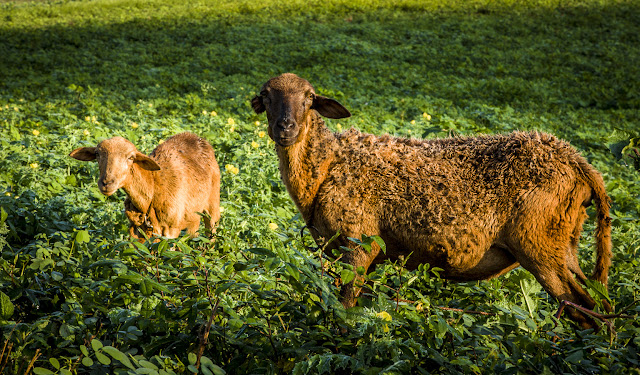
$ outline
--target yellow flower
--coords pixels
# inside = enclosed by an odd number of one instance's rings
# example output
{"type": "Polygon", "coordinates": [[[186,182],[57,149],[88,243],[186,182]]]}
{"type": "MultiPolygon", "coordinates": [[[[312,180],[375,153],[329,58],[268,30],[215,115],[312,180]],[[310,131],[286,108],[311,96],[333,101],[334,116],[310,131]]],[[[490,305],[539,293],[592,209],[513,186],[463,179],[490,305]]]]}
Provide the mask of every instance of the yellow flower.
{"type": "Polygon", "coordinates": [[[213,111],[211,111],[210,114],[210,116],[217,116],[217,112],[213,111]]]}
{"type": "Polygon", "coordinates": [[[432,120],[431,119],[431,115],[430,115],[425,112],[422,114],[423,118],[424,118],[428,121],[432,120]]]}
{"type": "Polygon", "coordinates": [[[130,124],[133,129],[135,129],[139,127],[139,125],[135,122],[133,122],[130,124]]]}
{"type": "Polygon", "coordinates": [[[204,110],[203,109],[202,114],[206,116],[208,114],[206,110],[204,110]]]}
{"type": "Polygon", "coordinates": [[[34,136],[37,136],[41,133],[36,129],[34,129],[32,132],[34,136]]]}
{"type": "Polygon", "coordinates": [[[38,163],[31,163],[29,166],[33,169],[39,168],[38,167],[38,163]]]}
{"type": "Polygon", "coordinates": [[[259,148],[259,146],[260,146],[257,142],[253,141],[252,140],[251,145],[254,149],[255,148],[259,148]]]}
{"type": "Polygon", "coordinates": [[[223,206],[220,206],[219,209],[221,214],[224,213],[225,209],[223,206]]]}
{"type": "Polygon", "coordinates": [[[337,123],[336,127],[338,131],[342,131],[342,125],[339,123],[337,123]]]}
{"type": "Polygon", "coordinates": [[[97,119],[96,116],[92,116],[92,122],[97,123],[97,119]]]}
{"type": "Polygon", "coordinates": [[[226,164],[225,169],[228,172],[233,174],[237,174],[239,173],[239,169],[235,166],[231,164],[226,164]]]}
{"type": "Polygon", "coordinates": [[[153,106],[152,102],[151,104],[150,102],[148,105],[149,108],[152,108],[153,106]]]}
{"type": "MultiPolygon", "coordinates": [[[[384,321],[390,322],[392,319],[391,315],[387,312],[386,311],[382,311],[378,313],[377,312],[376,316],[384,321]]],[[[387,324],[384,324],[383,328],[383,332],[387,333],[389,332],[389,328],[387,324]]]]}
{"type": "Polygon", "coordinates": [[[85,119],[86,122],[90,122],[91,121],[91,117],[90,116],[86,116],[85,119]]]}
{"type": "Polygon", "coordinates": [[[15,112],[19,111],[18,107],[14,107],[14,109],[13,107],[14,111],[17,111],[15,112]]]}
{"type": "Polygon", "coordinates": [[[389,313],[385,311],[381,311],[376,314],[376,316],[385,321],[392,321],[392,317],[389,313]]]}
{"type": "Polygon", "coordinates": [[[413,125],[415,125],[416,121],[415,120],[411,120],[410,124],[411,123],[413,125]]]}
{"type": "Polygon", "coordinates": [[[258,135],[260,138],[264,138],[266,134],[265,131],[260,131],[258,134],[258,135]]]}
{"type": "Polygon", "coordinates": [[[229,131],[229,132],[233,133],[235,130],[235,126],[232,126],[229,131]]]}
{"type": "Polygon", "coordinates": [[[232,118],[228,118],[227,123],[229,125],[233,125],[235,124],[235,120],[232,118]]]}
{"type": "Polygon", "coordinates": [[[260,126],[261,122],[260,124],[260,121],[255,121],[255,125],[258,126],[260,126]]]}
{"type": "Polygon", "coordinates": [[[89,131],[85,129],[83,132],[83,133],[85,136],[89,136],[90,134],[90,132],[89,131]]]}
{"type": "Polygon", "coordinates": [[[271,222],[268,226],[270,230],[275,231],[278,229],[278,225],[276,223],[271,222]]]}
{"type": "Polygon", "coordinates": [[[159,139],[158,144],[162,144],[164,141],[165,140],[160,140],[159,139]]]}
{"type": "Polygon", "coordinates": [[[10,192],[6,192],[5,195],[6,196],[11,196],[11,193],[10,192]]]}

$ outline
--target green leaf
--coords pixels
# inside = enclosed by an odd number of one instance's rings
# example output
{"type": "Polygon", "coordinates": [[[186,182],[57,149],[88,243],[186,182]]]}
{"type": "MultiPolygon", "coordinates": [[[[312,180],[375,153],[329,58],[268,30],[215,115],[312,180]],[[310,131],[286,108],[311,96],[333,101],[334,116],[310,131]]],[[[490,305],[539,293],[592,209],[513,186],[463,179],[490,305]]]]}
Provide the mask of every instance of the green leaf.
{"type": "Polygon", "coordinates": [[[84,345],[80,345],[80,349],[83,355],[87,357],[89,356],[89,353],[87,347],[84,345]]]}
{"type": "Polygon", "coordinates": [[[76,242],[81,243],[88,243],[90,240],[90,236],[87,230],[81,230],[76,233],[76,242]]]}
{"type": "Polygon", "coordinates": [[[83,357],[82,362],[83,365],[87,367],[91,367],[94,363],[94,361],[89,357],[83,357]]]}
{"type": "Polygon", "coordinates": [[[195,365],[197,361],[197,356],[196,354],[191,352],[191,353],[188,354],[188,360],[191,365],[195,365]]]}
{"type": "Polygon", "coordinates": [[[355,278],[356,274],[356,273],[350,270],[344,269],[341,272],[341,280],[343,284],[347,284],[349,283],[355,278]]]}
{"type": "Polygon", "coordinates": [[[105,365],[109,365],[111,364],[111,360],[105,355],[101,352],[96,352],[95,355],[96,355],[96,359],[101,363],[105,365]]]}
{"type": "MultiPolygon", "coordinates": [[[[591,296],[597,301],[604,299],[612,304],[612,301],[609,295],[607,288],[600,282],[596,280],[587,279],[585,282],[587,286],[587,289],[591,296]]],[[[601,301],[600,303],[599,305],[601,305],[601,301]]]]}
{"type": "Polygon", "coordinates": [[[4,223],[6,220],[8,216],[8,214],[4,209],[3,207],[0,207],[0,223],[4,223]]]}
{"type": "Polygon", "coordinates": [[[251,248],[246,251],[248,251],[254,254],[263,256],[272,257],[276,257],[276,254],[269,250],[265,248],[251,248]]]}
{"type": "Polygon", "coordinates": [[[108,354],[114,359],[120,362],[127,367],[131,369],[135,369],[131,362],[130,361],[127,355],[116,348],[111,346],[104,346],[101,350],[108,354]]]}
{"type": "Polygon", "coordinates": [[[139,359],[138,364],[146,368],[158,371],[158,367],[154,364],[151,362],[144,360],[140,360],[139,359]]]}
{"type": "Polygon", "coordinates": [[[91,346],[94,351],[95,353],[103,347],[103,345],[100,341],[96,339],[92,339],[91,342],[91,346]]]}
{"type": "Polygon", "coordinates": [[[58,370],[60,369],[60,365],[59,361],[55,358],[49,358],[49,361],[54,368],[58,370]]]}
{"type": "Polygon", "coordinates": [[[0,291],[0,318],[1,318],[5,320],[9,319],[13,314],[14,312],[14,306],[11,301],[9,297],[4,293],[0,291]]]}
{"type": "Polygon", "coordinates": [[[296,268],[293,266],[289,264],[286,264],[286,269],[288,274],[293,277],[296,281],[300,281],[300,271],[296,268]]]}
{"type": "Polygon", "coordinates": [[[33,373],[37,375],[46,375],[55,374],[54,372],[48,369],[40,367],[36,367],[34,368],[33,369],[33,373]]]}

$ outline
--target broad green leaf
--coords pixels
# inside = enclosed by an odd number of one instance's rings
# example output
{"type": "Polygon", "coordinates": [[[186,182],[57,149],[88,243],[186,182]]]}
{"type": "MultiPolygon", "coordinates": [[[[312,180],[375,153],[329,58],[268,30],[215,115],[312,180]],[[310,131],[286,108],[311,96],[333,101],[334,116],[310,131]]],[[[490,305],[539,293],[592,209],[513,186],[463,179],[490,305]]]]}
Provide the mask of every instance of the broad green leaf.
{"type": "Polygon", "coordinates": [[[92,339],[91,342],[91,346],[94,351],[95,352],[99,351],[103,346],[103,344],[97,339],[92,339]]]}
{"type": "Polygon", "coordinates": [[[96,359],[101,363],[105,365],[109,365],[111,364],[111,360],[105,355],[101,352],[100,351],[95,353],[96,359]]]}
{"type": "Polygon", "coordinates": [[[0,291],[0,318],[7,320],[8,319],[13,315],[14,311],[14,306],[11,301],[9,297],[4,293],[0,291]]]}
{"type": "Polygon", "coordinates": [[[344,269],[341,272],[341,280],[343,284],[347,284],[349,283],[355,278],[356,274],[356,273],[350,270],[344,269]]]}
{"type": "Polygon", "coordinates": [[[104,346],[101,350],[108,354],[114,359],[117,360],[127,367],[131,369],[135,369],[131,362],[130,361],[127,355],[116,348],[111,346],[104,346]]]}
{"type": "Polygon", "coordinates": [[[194,353],[190,352],[188,355],[188,360],[191,365],[195,365],[197,361],[197,355],[194,353]]]}
{"type": "Polygon", "coordinates": [[[81,230],[76,233],[76,241],[79,243],[88,243],[90,240],[90,236],[87,230],[81,230]]]}
{"type": "Polygon", "coordinates": [[[272,257],[276,257],[276,254],[269,250],[265,248],[251,248],[246,251],[248,251],[254,254],[263,256],[272,257]]]}
{"type": "Polygon", "coordinates": [[[94,363],[94,361],[89,357],[85,357],[87,356],[83,357],[82,361],[81,361],[83,365],[87,367],[91,367],[94,363]]]}
{"type": "Polygon", "coordinates": [[[80,349],[82,353],[86,358],[87,356],[88,358],[89,354],[87,347],[84,345],[80,345],[80,349]]]}
{"type": "Polygon", "coordinates": [[[146,368],[158,371],[158,367],[154,364],[151,362],[144,360],[140,360],[139,359],[138,364],[146,368]]]}
{"type": "Polygon", "coordinates": [[[36,367],[34,368],[33,369],[33,373],[37,375],[47,375],[54,374],[56,373],[48,369],[40,367],[36,367]]]}
{"type": "Polygon", "coordinates": [[[58,370],[60,369],[60,365],[59,361],[55,358],[49,358],[49,361],[54,368],[58,370]]]}
{"type": "Polygon", "coordinates": [[[587,279],[586,281],[587,288],[592,297],[597,300],[604,299],[611,303],[613,303],[609,295],[607,288],[600,282],[596,280],[587,279]]]}

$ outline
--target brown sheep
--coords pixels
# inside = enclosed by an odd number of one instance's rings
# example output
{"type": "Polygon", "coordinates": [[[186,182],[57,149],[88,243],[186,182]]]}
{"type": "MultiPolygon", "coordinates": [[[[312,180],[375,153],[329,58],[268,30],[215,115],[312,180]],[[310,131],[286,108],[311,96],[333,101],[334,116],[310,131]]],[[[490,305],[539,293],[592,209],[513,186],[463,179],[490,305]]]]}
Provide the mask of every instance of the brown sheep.
{"type": "Polygon", "coordinates": [[[95,147],[82,147],[71,152],[70,156],[78,160],[87,161],[98,160],[100,172],[98,183],[100,191],[107,196],[114,194],[119,188],[123,188],[127,194],[125,202],[125,212],[130,222],[130,235],[141,241],[145,239],[137,232],[142,231],[148,237],[156,235],[172,238],[179,237],[181,229],[186,229],[189,234],[195,236],[200,224],[200,212],[208,213],[210,220],[205,220],[206,228],[213,230],[220,217],[220,171],[211,145],[204,139],[194,134],[186,132],[171,137],[161,144],[148,156],[140,153],[131,142],[119,136],[102,141],[95,147]]]}
{"type": "MultiPolygon", "coordinates": [[[[593,198],[597,208],[596,251],[597,257],[593,278],[606,286],[611,258],[611,227],[609,213],[610,206],[601,175],[570,145],[548,134],[533,132],[516,132],[509,134],[427,140],[408,139],[364,134],[352,129],[341,134],[334,133],[326,127],[321,116],[335,119],[349,117],[350,112],[335,100],[317,95],[309,82],[290,72],[268,80],[250,103],[257,114],[266,111],[268,122],[268,134],[275,142],[283,182],[316,240],[327,239],[341,232],[333,248],[346,245],[354,250],[343,254],[345,263],[365,269],[389,259],[406,258],[406,268],[414,269],[423,262],[442,268],[444,278],[460,281],[490,279],[504,274],[520,265],[532,273],[549,294],[559,300],[567,300],[591,309],[596,303],[574,276],[584,283],[586,279],[578,264],[577,249],[583,222],[587,217],[586,208],[593,198]],[[362,234],[379,236],[387,243],[386,255],[377,246],[368,252],[349,241],[346,237],[361,238],[362,234]]],[[[354,306],[359,292],[352,281],[340,290],[345,307],[354,306]]],[[[596,322],[572,310],[572,317],[584,327],[594,327],[596,322]]]]}

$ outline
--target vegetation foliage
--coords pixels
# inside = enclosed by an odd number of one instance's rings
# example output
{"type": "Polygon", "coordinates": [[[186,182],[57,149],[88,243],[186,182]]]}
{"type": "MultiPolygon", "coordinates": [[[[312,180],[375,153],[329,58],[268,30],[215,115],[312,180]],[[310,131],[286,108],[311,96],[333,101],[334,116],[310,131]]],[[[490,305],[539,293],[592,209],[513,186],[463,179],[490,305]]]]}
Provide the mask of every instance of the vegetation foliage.
{"type": "MultiPolygon", "coordinates": [[[[640,344],[640,258],[640,154],[640,3],[632,0],[409,0],[239,1],[98,0],[0,3],[0,324],[0,374],[189,374],[267,374],[584,373],[638,373],[640,344]],[[288,70],[312,81],[319,93],[338,99],[353,112],[352,118],[328,123],[336,132],[351,127],[374,133],[427,138],[533,129],[553,133],[575,145],[603,175],[613,202],[614,254],[609,293],[616,310],[631,317],[612,320],[614,330],[581,331],[570,321],[553,317],[558,308],[529,273],[518,269],[497,280],[470,283],[448,283],[427,265],[410,273],[399,263],[387,263],[367,274],[367,290],[358,307],[346,311],[337,300],[339,275],[348,280],[358,271],[345,268],[334,258],[322,258],[279,179],[273,144],[266,135],[265,119],[252,113],[248,102],[265,80],[288,70]],[[138,244],[127,237],[122,192],[107,198],[98,193],[96,164],[79,163],[67,156],[72,149],[116,135],[127,137],[147,153],[163,138],[188,129],[211,141],[223,170],[222,193],[223,216],[217,234],[138,244]]],[[[588,221],[580,249],[581,267],[592,268],[593,220],[588,221]]],[[[366,247],[378,238],[357,239],[366,247]]]]}

